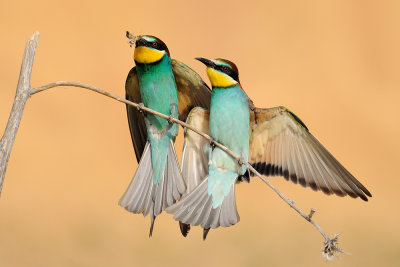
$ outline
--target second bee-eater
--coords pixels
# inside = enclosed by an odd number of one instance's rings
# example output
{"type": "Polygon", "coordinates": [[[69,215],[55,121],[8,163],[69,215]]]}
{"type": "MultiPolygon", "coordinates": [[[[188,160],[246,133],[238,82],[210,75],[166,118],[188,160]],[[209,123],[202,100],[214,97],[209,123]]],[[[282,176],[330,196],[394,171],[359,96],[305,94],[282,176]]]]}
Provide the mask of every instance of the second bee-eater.
{"type": "MultiPolygon", "coordinates": [[[[152,233],[155,219],[163,210],[177,201],[186,191],[186,184],[185,179],[181,174],[173,143],[178,133],[178,125],[149,113],[144,115],[131,106],[127,106],[129,124],[136,155],[139,162],[137,170],[127,190],[120,200],[119,204],[134,213],[141,213],[145,216],[149,214],[151,218],[150,237],[152,233]]],[[[131,70],[126,81],[126,99],[143,104],[147,107],[174,118],[186,119],[190,109],[195,106],[208,107],[211,95],[210,90],[197,74],[184,64],[171,59],[169,51],[164,42],[153,36],[145,35],[138,38],[135,43],[134,60],[137,66],[131,70]]],[[[180,223],[182,234],[187,234],[189,226],[180,223]]]]}
{"type": "MultiPolygon", "coordinates": [[[[334,194],[341,196],[359,197],[367,202],[366,195],[371,197],[370,192],[357,180],[319,143],[300,119],[293,113],[283,107],[261,109],[255,108],[252,102],[243,91],[239,81],[238,70],[234,63],[221,59],[210,60],[202,58],[197,58],[207,66],[207,74],[213,86],[210,111],[200,108],[193,109],[189,115],[188,123],[207,133],[209,125],[209,135],[215,140],[225,145],[244,161],[248,161],[260,173],[269,176],[283,176],[287,179],[306,187],[311,187],[314,191],[321,190],[327,194],[334,194]]],[[[201,225],[204,229],[203,238],[205,239],[210,228],[225,227],[233,225],[239,221],[239,216],[236,209],[235,194],[235,183],[242,177],[247,178],[249,173],[245,166],[217,147],[209,150],[209,155],[203,152],[208,146],[208,142],[204,139],[194,139],[195,133],[186,134],[183,160],[186,155],[197,155],[197,163],[191,162],[182,162],[183,172],[206,176],[192,191],[177,203],[167,209],[167,213],[172,213],[175,219],[191,225],[201,225]],[[208,163],[208,173],[206,167],[208,163]]]]}

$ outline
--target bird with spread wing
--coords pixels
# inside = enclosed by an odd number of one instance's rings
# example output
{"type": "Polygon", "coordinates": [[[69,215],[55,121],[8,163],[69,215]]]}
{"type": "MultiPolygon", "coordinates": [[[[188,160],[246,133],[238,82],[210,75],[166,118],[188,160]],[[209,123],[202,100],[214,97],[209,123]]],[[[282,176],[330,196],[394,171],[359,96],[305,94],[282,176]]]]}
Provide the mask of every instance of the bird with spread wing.
{"type": "MultiPolygon", "coordinates": [[[[210,111],[200,107],[195,107],[190,113],[186,122],[203,132],[208,133],[214,140],[223,144],[244,160],[249,162],[259,172],[267,176],[281,176],[295,183],[329,195],[357,197],[367,201],[367,196],[372,197],[371,193],[330,154],[309,131],[303,122],[293,113],[284,107],[264,108],[256,108],[242,89],[239,81],[238,70],[235,64],[227,60],[221,59],[210,60],[202,58],[197,59],[207,66],[206,71],[213,87],[210,107],[210,111]]],[[[210,228],[227,227],[236,224],[239,220],[235,198],[235,183],[239,180],[248,179],[251,174],[232,157],[217,147],[211,147],[208,141],[190,130],[186,130],[182,161],[182,172],[187,178],[187,185],[192,191],[178,202],[167,209],[167,213],[172,213],[175,219],[190,225],[200,225],[204,228],[203,238],[205,239],[210,228]]]]}

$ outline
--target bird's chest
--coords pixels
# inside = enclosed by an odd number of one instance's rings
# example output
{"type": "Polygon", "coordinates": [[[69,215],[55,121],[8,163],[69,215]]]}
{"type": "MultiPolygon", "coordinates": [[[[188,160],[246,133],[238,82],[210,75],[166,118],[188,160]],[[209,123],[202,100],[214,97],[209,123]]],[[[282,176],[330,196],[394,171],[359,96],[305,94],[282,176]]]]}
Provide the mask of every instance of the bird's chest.
{"type": "MultiPolygon", "coordinates": [[[[213,91],[210,112],[210,135],[217,141],[222,143],[234,152],[242,157],[247,161],[249,152],[250,128],[250,122],[247,96],[240,89],[219,89],[222,91],[213,91]]],[[[211,158],[213,165],[220,168],[233,170],[237,168],[236,160],[234,160],[228,155],[217,147],[212,153],[211,158]]]]}
{"type": "Polygon", "coordinates": [[[230,145],[235,148],[235,144],[239,143],[240,144],[249,142],[249,120],[250,122],[247,96],[239,89],[218,89],[214,89],[211,102],[210,115],[210,135],[218,141],[222,142],[226,145],[230,145]]]}
{"type": "Polygon", "coordinates": [[[138,75],[142,100],[145,105],[150,108],[156,109],[158,111],[162,112],[162,110],[168,109],[171,103],[177,103],[177,97],[175,81],[173,75],[172,70],[168,70],[164,68],[156,68],[146,68],[142,71],[138,75]]]}
{"type": "MultiPolygon", "coordinates": [[[[138,79],[139,81],[141,97],[144,105],[149,108],[155,110],[168,116],[172,114],[174,117],[178,117],[178,104],[177,91],[174,77],[171,66],[166,62],[162,62],[156,65],[137,65],[138,79]]],[[[156,133],[167,131],[168,122],[166,120],[148,113],[146,119],[146,124],[149,131],[156,133]]],[[[172,125],[174,136],[178,126],[172,125]]]]}

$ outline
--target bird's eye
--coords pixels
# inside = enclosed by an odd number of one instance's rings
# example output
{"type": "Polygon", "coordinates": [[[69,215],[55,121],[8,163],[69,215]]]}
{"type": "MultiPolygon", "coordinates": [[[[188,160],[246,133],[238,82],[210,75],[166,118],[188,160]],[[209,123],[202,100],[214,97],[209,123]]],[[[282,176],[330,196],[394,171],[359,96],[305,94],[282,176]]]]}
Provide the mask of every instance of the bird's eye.
{"type": "Polygon", "coordinates": [[[156,44],[158,43],[154,41],[152,44],[152,47],[155,48],[156,48],[158,44],[156,44]]]}
{"type": "Polygon", "coordinates": [[[221,69],[225,72],[228,72],[229,70],[229,68],[225,66],[221,69]]]}

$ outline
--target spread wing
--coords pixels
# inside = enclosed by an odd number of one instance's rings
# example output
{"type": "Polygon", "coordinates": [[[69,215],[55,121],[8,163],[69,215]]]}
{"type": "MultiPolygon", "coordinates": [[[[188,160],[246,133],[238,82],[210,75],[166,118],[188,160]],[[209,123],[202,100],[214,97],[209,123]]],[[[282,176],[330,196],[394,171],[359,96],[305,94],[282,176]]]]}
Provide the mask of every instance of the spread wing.
{"type": "MultiPolygon", "coordinates": [[[[137,160],[139,162],[143,152],[145,145],[147,141],[147,132],[143,115],[134,107],[127,105],[126,104],[128,121],[132,140],[137,160]]],[[[142,103],[138,78],[137,76],[136,67],[133,67],[130,71],[127,77],[125,86],[126,94],[126,99],[133,102],[138,103],[142,103]]]]}
{"type": "MultiPolygon", "coordinates": [[[[191,109],[198,106],[209,109],[211,98],[211,91],[198,74],[186,65],[176,60],[172,60],[172,67],[175,78],[178,95],[179,119],[185,121],[191,109]]],[[[146,129],[143,115],[135,108],[127,105],[127,114],[131,136],[137,160],[139,161],[143,152],[147,139],[147,131],[146,129]]],[[[140,93],[140,89],[136,69],[134,66],[128,74],[125,87],[126,91],[126,99],[138,103],[142,102],[140,93]]]]}
{"type": "Polygon", "coordinates": [[[367,202],[367,196],[371,197],[371,193],[352,175],[330,154],[308,130],[302,121],[293,113],[283,107],[274,107],[276,108],[262,109],[255,108],[251,114],[251,124],[250,163],[261,173],[268,176],[284,176],[286,180],[290,180],[295,183],[299,183],[304,187],[311,187],[314,191],[321,190],[326,194],[335,194],[339,196],[343,196],[348,195],[355,198],[359,197],[367,202]]]}
{"type": "MultiPolygon", "coordinates": [[[[207,139],[188,129],[185,129],[185,136],[182,157],[182,165],[181,163],[182,175],[185,180],[187,186],[187,190],[186,194],[190,193],[208,174],[208,167],[209,151],[210,145],[207,139]]],[[[196,107],[190,111],[190,112],[185,122],[202,132],[208,134],[209,132],[209,111],[200,107],[196,107]]]]}
{"type": "Polygon", "coordinates": [[[183,63],[173,59],[171,62],[174,75],[178,92],[178,97],[179,119],[185,121],[191,109],[195,107],[201,107],[209,110],[211,98],[211,90],[207,85],[196,72],[189,67],[183,63]]]}

